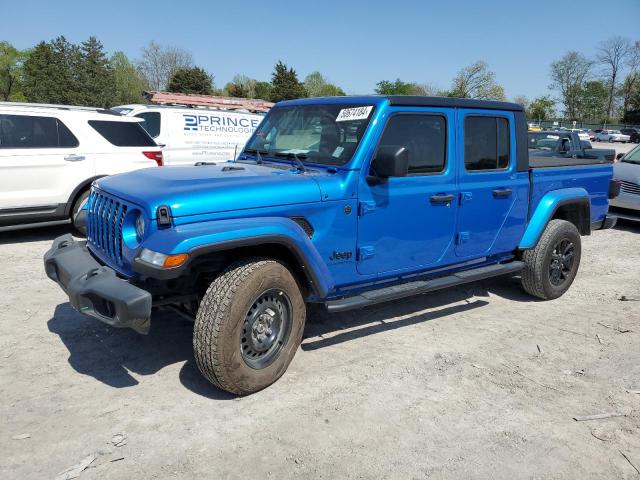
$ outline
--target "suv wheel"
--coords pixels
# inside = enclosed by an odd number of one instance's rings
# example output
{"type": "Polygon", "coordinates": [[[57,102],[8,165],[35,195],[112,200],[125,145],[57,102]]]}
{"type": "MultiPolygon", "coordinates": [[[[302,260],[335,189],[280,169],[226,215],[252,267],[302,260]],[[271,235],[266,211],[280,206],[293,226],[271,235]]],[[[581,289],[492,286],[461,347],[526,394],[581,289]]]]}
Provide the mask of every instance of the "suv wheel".
{"type": "Polygon", "coordinates": [[[79,228],[75,227],[75,219],[84,201],[88,198],[89,194],[89,190],[87,189],[79,195],[73,205],[71,212],[71,222],[75,229],[78,234],[82,236],[86,236],[86,227],[79,228]]]}
{"type": "Polygon", "coordinates": [[[581,255],[581,239],[578,231],[574,224],[564,220],[555,219],[550,221],[534,249],[525,251],[523,255],[525,266],[522,275],[522,284],[525,291],[532,295],[545,300],[555,299],[563,295],[570,287],[578,271],[581,255]]]}
{"type": "Polygon", "coordinates": [[[203,375],[216,386],[232,393],[243,395],[258,391],[270,385],[283,375],[294,356],[301,341],[306,317],[306,307],[299,287],[293,275],[283,264],[273,259],[257,258],[247,258],[231,265],[212,282],[200,304],[195,321],[193,342],[196,362],[203,375]]]}

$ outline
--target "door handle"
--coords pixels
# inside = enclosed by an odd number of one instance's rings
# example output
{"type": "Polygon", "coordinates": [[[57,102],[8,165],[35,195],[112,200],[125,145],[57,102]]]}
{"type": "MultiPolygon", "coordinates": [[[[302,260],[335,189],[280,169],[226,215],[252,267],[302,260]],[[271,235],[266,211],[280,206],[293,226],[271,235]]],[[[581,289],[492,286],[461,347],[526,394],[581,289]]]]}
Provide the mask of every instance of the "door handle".
{"type": "Polygon", "coordinates": [[[78,155],[72,154],[64,157],[64,160],[72,162],[81,161],[85,160],[85,156],[83,155],[78,155]]]}
{"type": "Polygon", "coordinates": [[[430,198],[430,202],[433,204],[446,204],[451,203],[454,199],[454,195],[450,194],[440,194],[436,195],[432,195],[430,198]]]}
{"type": "Polygon", "coordinates": [[[499,189],[493,190],[493,196],[496,198],[502,198],[510,196],[512,193],[512,189],[506,188],[502,188],[504,189],[499,189]]]}

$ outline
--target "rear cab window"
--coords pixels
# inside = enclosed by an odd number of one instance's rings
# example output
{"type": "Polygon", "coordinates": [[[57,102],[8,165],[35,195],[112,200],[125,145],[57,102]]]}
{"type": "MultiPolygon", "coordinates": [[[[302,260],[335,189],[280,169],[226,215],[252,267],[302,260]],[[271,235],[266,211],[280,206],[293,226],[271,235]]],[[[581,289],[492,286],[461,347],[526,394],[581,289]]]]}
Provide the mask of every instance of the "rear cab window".
{"type": "Polygon", "coordinates": [[[503,170],[508,168],[510,161],[510,138],[509,121],[506,117],[492,116],[467,116],[465,120],[464,135],[464,157],[465,169],[472,172],[477,171],[503,170]]]}
{"type": "Polygon", "coordinates": [[[10,148],[14,149],[31,148],[71,148],[78,147],[79,143],[77,139],[64,123],[59,118],[43,116],[19,115],[2,114],[0,117],[0,148],[10,148]]]}
{"type": "Polygon", "coordinates": [[[155,142],[149,135],[145,129],[137,122],[128,122],[97,120],[89,120],[89,125],[111,144],[115,146],[124,147],[145,147],[158,146],[155,142]]]}

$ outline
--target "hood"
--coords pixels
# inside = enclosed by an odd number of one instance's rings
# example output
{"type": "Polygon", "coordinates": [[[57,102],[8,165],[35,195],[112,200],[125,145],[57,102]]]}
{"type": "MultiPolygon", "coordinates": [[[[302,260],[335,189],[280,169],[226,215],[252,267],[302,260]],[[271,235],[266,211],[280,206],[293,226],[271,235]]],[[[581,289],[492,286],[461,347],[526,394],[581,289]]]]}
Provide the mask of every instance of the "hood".
{"type": "Polygon", "coordinates": [[[613,176],[615,179],[622,180],[629,182],[640,184],[640,164],[630,163],[621,161],[614,164],[613,168],[614,172],[613,176]]]}
{"type": "Polygon", "coordinates": [[[168,204],[174,217],[282,205],[317,202],[321,201],[320,187],[310,174],[301,174],[288,168],[280,169],[259,165],[240,163],[225,163],[213,165],[163,167],[145,169],[103,178],[98,181],[98,188],[144,208],[150,218],[155,218],[157,207],[168,204]]]}

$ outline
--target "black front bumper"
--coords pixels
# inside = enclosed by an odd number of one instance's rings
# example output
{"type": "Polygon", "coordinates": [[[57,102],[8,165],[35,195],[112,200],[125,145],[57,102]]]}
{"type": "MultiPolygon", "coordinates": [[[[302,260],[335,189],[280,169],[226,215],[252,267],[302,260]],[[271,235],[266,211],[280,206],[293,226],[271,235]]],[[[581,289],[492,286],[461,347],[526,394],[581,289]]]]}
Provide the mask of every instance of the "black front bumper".
{"type": "Polygon", "coordinates": [[[70,304],[79,312],[96,318],[114,327],[129,327],[140,333],[145,334],[149,332],[152,301],[152,297],[150,293],[133,285],[117,276],[114,270],[97,262],[86,247],[86,242],[75,240],[68,234],[55,239],[51,248],[44,256],[44,265],[47,276],[60,285],[69,297],[70,304]]]}

